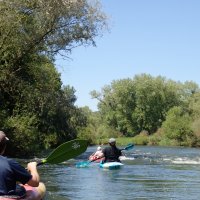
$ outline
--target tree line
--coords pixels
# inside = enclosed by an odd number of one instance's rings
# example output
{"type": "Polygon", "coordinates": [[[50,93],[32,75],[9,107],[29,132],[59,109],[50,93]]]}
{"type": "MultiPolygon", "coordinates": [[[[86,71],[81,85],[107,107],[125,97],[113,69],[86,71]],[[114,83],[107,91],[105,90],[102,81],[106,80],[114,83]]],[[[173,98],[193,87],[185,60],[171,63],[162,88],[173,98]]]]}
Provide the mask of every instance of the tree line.
{"type": "MultiPolygon", "coordinates": [[[[90,120],[90,126],[81,129],[79,133],[81,136],[88,137],[93,143],[101,143],[102,139],[110,136],[123,137],[130,137],[135,138],[136,143],[156,145],[200,146],[200,90],[198,84],[192,81],[187,81],[184,83],[174,81],[161,76],[155,77],[148,74],[141,74],[130,78],[118,80],[113,80],[111,84],[104,86],[100,92],[94,90],[91,92],[91,96],[97,99],[99,112],[88,114],[90,120]]],[[[84,113],[88,113],[86,107],[84,113]]]]}

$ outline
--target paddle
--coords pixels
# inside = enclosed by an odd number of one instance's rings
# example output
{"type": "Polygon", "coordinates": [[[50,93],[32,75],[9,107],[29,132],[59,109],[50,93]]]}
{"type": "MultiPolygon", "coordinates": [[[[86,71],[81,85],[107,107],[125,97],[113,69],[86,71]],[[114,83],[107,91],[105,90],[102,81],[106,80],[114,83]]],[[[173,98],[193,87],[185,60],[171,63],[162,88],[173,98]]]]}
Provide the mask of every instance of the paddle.
{"type": "MultiPolygon", "coordinates": [[[[76,166],[77,168],[81,168],[88,167],[90,163],[95,161],[99,159],[98,157],[97,159],[95,159],[91,161],[85,161],[77,163],[76,166]]],[[[133,148],[135,146],[133,144],[129,144],[124,148],[119,150],[122,150],[120,151],[125,150],[129,150],[133,148]]]]}
{"type": "Polygon", "coordinates": [[[37,166],[42,165],[47,163],[52,164],[57,164],[67,160],[75,157],[81,154],[86,151],[88,145],[88,141],[86,140],[82,140],[76,139],[64,143],[57,147],[47,158],[42,160],[42,161],[37,164],[37,166]]]}
{"type": "Polygon", "coordinates": [[[121,149],[121,151],[124,150],[129,150],[133,148],[134,146],[134,144],[128,144],[125,148],[121,149]]]}

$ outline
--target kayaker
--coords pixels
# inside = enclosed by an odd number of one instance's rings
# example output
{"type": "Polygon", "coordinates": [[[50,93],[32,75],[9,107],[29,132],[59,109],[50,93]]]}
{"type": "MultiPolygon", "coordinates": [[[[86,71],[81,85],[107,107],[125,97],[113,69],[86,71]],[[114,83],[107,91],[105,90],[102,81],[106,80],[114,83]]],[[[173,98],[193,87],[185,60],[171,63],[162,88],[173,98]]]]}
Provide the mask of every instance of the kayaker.
{"type": "Polygon", "coordinates": [[[103,157],[102,148],[99,146],[98,145],[96,152],[93,153],[89,158],[89,160],[96,160],[102,157],[103,157]]]}
{"type": "Polygon", "coordinates": [[[122,154],[121,150],[116,147],[116,142],[115,138],[110,138],[108,142],[110,146],[103,149],[102,152],[103,153],[102,157],[106,157],[105,158],[104,162],[120,162],[119,158],[122,154]]]}
{"type": "Polygon", "coordinates": [[[7,143],[9,140],[6,136],[6,134],[2,131],[0,131],[0,196],[6,195],[8,196],[12,195],[13,196],[17,196],[21,197],[26,195],[26,191],[24,187],[21,185],[27,184],[33,187],[37,187],[39,192],[40,191],[42,187],[43,189],[45,187],[43,183],[40,182],[40,177],[37,170],[37,163],[35,162],[31,162],[27,164],[27,170],[17,162],[4,156],[3,155],[5,151],[7,143]],[[21,183],[22,184],[17,184],[17,183],[21,183]]]}

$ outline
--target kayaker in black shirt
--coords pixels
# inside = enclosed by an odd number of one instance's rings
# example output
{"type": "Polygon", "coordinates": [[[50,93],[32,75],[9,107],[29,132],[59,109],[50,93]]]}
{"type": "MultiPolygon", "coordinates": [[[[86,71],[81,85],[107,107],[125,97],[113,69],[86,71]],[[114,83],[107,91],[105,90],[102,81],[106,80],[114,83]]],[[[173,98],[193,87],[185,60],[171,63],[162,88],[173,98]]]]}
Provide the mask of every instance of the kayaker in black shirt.
{"type": "Polygon", "coordinates": [[[102,151],[103,155],[105,158],[104,162],[120,162],[119,158],[122,154],[121,150],[116,147],[116,140],[114,138],[110,138],[108,142],[110,146],[103,149],[102,151]]]}

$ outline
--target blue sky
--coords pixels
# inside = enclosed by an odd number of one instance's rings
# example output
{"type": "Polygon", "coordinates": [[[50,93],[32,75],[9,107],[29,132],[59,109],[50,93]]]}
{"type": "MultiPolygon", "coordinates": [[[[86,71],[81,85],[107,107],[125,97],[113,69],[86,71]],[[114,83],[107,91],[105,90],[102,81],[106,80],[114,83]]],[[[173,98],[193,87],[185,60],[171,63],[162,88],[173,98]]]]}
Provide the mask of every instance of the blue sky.
{"type": "Polygon", "coordinates": [[[105,32],[102,38],[96,38],[97,47],[79,47],[73,51],[70,57],[73,59],[69,60],[56,59],[56,65],[58,70],[61,74],[61,78],[64,85],[70,85],[74,87],[76,91],[77,100],[76,105],[81,107],[84,106],[89,106],[93,111],[97,111],[97,101],[91,98],[89,94],[93,89],[99,91],[106,85],[110,85],[112,81],[127,78],[132,78],[137,74],[146,73],[155,76],[160,75],[172,80],[184,82],[187,81],[193,81],[200,85],[200,11],[199,13],[200,4],[200,0],[100,0],[103,7],[103,11],[109,16],[110,32],[105,32]]]}

